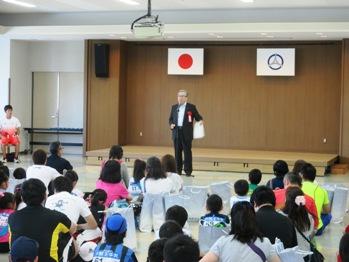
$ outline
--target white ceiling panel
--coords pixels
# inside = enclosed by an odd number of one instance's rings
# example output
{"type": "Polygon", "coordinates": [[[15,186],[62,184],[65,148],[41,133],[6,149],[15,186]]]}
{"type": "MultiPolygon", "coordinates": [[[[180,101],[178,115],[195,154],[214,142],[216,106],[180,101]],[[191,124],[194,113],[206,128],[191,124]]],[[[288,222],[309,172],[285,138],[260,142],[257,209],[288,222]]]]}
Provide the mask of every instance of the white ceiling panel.
{"type": "Polygon", "coordinates": [[[153,39],[135,39],[130,30],[128,25],[92,26],[55,26],[33,27],[28,26],[20,27],[7,28],[7,31],[3,32],[3,37],[7,37],[11,39],[32,40],[73,40],[96,39],[121,39],[129,41],[277,41],[310,40],[322,41],[333,40],[340,40],[344,38],[349,38],[349,22],[344,23],[260,23],[256,24],[246,23],[222,24],[170,24],[165,26],[165,36],[153,39]]]}
{"type": "MultiPolygon", "coordinates": [[[[320,7],[324,8],[349,7],[349,0],[293,0],[289,1],[283,0],[256,0],[252,3],[245,3],[239,0],[153,0],[152,5],[154,10],[173,10],[194,9],[198,10],[203,9],[224,9],[247,8],[316,8],[320,7]]],[[[18,0],[28,3],[36,5],[36,8],[30,8],[20,7],[0,0],[0,13],[45,12],[77,12],[116,11],[122,11],[145,10],[147,5],[147,0],[133,0],[139,3],[139,5],[129,5],[117,0],[18,0]]]]}

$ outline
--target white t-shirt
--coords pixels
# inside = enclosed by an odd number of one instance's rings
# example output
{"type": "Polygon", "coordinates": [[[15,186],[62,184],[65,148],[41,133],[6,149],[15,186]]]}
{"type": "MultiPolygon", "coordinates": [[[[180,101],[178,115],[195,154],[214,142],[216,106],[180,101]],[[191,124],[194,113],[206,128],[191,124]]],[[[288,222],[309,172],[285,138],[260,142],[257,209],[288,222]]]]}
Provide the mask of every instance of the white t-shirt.
{"type": "Polygon", "coordinates": [[[81,198],[73,195],[66,191],[64,192],[57,193],[47,198],[45,206],[47,208],[58,211],[65,214],[73,223],[77,223],[78,222],[79,216],[86,217],[92,214],[86,202],[81,198]]]}
{"type": "Polygon", "coordinates": [[[26,177],[27,180],[33,178],[35,178],[41,180],[45,185],[46,189],[51,181],[53,181],[56,177],[61,176],[61,174],[57,172],[57,170],[47,166],[43,165],[33,165],[27,168],[26,177]]]}
{"type": "Polygon", "coordinates": [[[149,179],[145,179],[145,183],[144,187],[145,193],[152,194],[171,193],[175,192],[175,187],[171,179],[169,178],[163,178],[155,180],[156,179],[150,178],[149,179]]]}
{"type": "Polygon", "coordinates": [[[0,120],[0,131],[3,132],[5,131],[6,132],[11,135],[15,134],[17,128],[21,127],[21,123],[19,121],[16,117],[13,116],[9,119],[5,117],[2,117],[0,120]]]}
{"type": "MultiPolygon", "coordinates": [[[[219,258],[219,262],[241,261],[248,262],[252,262],[261,261],[261,258],[246,244],[244,244],[237,240],[233,238],[232,234],[228,236],[223,236],[219,238],[211,248],[210,252],[214,253],[219,258]]],[[[265,255],[267,259],[267,261],[271,261],[273,257],[277,256],[274,248],[269,239],[264,237],[263,242],[258,238],[254,243],[257,247],[261,249],[265,255]]]]}
{"type": "Polygon", "coordinates": [[[84,193],[80,190],[76,188],[74,188],[71,193],[74,195],[79,197],[82,198],[84,197],[84,193]]]}
{"type": "Polygon", "coordinates": [[[179,193],[182,189],[183,185],[183,180],[178,174],[174,173],[167,172],[167,177],[173,182],[175,189],[175,193],[179,193]]]}
{"type": "Polygon", "coordinates": [[[230,200],[230,207],[233,207],[233,205],[239,202],[245,201],[250,202],[250,196],[240,196],[236,195],[238,196],[232,196],[230,200]]]}

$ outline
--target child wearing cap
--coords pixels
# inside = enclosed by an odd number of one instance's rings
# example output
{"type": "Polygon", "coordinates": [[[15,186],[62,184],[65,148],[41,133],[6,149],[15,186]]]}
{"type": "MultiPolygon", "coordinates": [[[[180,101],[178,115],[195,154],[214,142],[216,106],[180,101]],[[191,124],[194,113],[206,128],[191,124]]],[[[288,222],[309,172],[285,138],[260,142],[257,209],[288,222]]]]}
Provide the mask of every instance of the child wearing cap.
{"type": "Polygon", "coordinates": [[[93,262],[108,260],[110,262],[136,262],[138,261],[133,250],[123,245],[123,241],[126,235],[127,228],[127,224],[125,219],[119,214],[115,213],[106,220],[105,227],[105,243],[98,245],[94,252],[93,258],[93,262]]]}

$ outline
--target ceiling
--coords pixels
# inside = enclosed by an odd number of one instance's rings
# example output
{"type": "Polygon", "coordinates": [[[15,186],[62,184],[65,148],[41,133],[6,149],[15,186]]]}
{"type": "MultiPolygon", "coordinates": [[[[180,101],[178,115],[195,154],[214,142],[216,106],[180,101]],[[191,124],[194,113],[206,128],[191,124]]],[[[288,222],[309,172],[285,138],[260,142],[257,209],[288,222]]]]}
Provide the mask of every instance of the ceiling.
{"type": "MultiPolygon", "coordinates": [[[[152,0],[152,7],[160,17],[160,21],[165,22],[165,36],[154,40],[165,41],[277,41],[310,40],[322,41],[349,38],[349,0],[256,0],[252,3],[246,3],[241,0],[152,0]]],[[[130,25],[134,19],[145,13],[147,0],[133,0],[140,4],[133,6],[121,2],[129,0],[17,0],[37,5],[35,8],[19,7],[0,0],[0,37],[22,40],[73,40],[96,39],[123,39],[129,41],[136,41],[130,30],[130,25]]]]}
{"type": "MultiPolygon", "coordinates": [[[[349,7],[349,0],[292,0],[288,1],[284,0],[256,0],[252,3],[246,3],[240,0],[152,0],[152,5],[154,10],[185,10],[220,9],[253,8],[328,8],[349,7]]],[[[16,5],[10,4],[0,0],[0,13],[26,13],[49,12],[59,13],[62,12],[80,12],[115,11],[124,11],[145,10],[147,5],[147,0],[132,0],[139,3],[139,5],[131,5],[123,3],[122,0],[19,0],[24,2],[36,5],[35,8],[20,7],[16,5]]]]}
{"type": "Polygon", "coordinates": [[[5,28],[4,36],[12,39],[27,40],[73,40],[96,39],[120,39],[130,41],[196,41],[283,41],[306,40],[324,41],[333,40],[341,40],[344,38],[349,38],[349,22],[340,22],[338,23],[254,23],[200,24],[169,24],[165,25],[165,33],[164,37],[153,39],[136,39],[130,31],[129,25],[105,25],[83,26],[32,26],[5,28]]]}

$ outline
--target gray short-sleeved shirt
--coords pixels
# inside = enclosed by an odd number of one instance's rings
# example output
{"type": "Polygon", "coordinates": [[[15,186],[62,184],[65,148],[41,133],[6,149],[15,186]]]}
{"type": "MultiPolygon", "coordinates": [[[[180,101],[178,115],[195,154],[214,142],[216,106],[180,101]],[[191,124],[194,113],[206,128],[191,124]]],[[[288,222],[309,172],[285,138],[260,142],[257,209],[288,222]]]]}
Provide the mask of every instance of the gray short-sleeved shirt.
{"type": "MultiPolygon", "coordinates": [[[[244,244],[234,239],[232,235],[227,236],[223,236],[218,239],[215,244],[211,247],[210,252],[214,253],[218,257],[220,262],[242,261],[247,262],[258,262],[262,259],[246,244],[244,244]]],[[[268,238],[263,238],[263,242],[258,238],[254,244],[261,249],[264,253],[268,261],[270,261],[272,257],[276,255],[275,250],[268,238]]]]}

